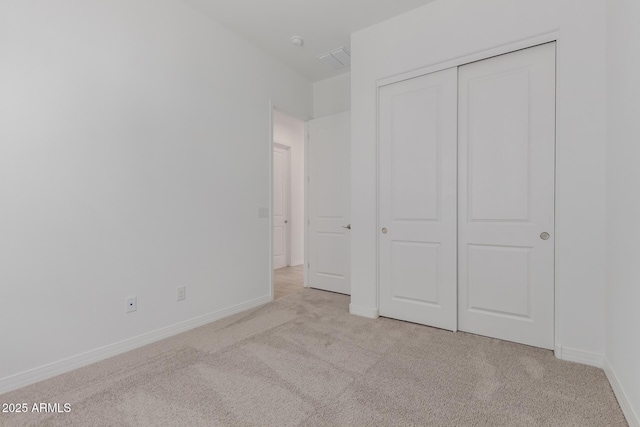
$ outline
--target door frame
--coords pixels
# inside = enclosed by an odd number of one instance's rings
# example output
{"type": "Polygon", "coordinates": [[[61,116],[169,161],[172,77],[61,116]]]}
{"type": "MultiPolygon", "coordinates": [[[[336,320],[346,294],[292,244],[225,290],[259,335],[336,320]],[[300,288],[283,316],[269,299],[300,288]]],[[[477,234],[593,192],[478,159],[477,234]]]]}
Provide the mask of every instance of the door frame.
{"type": "Polygon", "coordinates": [[[379,106],[380,98],[379,93],[381,87],[417,77],[456,67],[525,49],[552,42],[556,43],[556,108],[555,121],[556,125],[555,140],[555,153],[556,159],[554,171],[554,224],[555,228],[554,245],[554,339],[554,353],[557,358],[562,358],[562,351],[559,320],[560,316],[560,299],[559,295],[560,283],[557,269],[559,240],[561,236],[561,230],[558,226],[558,179],[557,148],[561,140],[560,136],[557,131],[560,122],[558,105],[561,98],[561,90],[558,64],[561,57],[558,53],[562,48],[562,44],[559,30],[484,50],[407,72],[381,79],[376,82],[376,213],[376,257],[375,261],[376,269],[376,312],[379,313],[380,301],[380,267],[379,263],[380,251],[380,236],[379,231],[381,226],[379,214],[380,168],[380,137],[379,133],[380,111],[379,106]]]}
{"type": "MultiPolygon", "coordinates": [[[[290,112],[275,105],[272,98],[268,98],[268,118],[269,122],[267,139],[266,137],[267,149],[268,190],[267,196],[269,213],[268,218],[268,245],[267,249],[268,261],[268,280],[270,300],[273,301],[275,296],[274,283],[273,256],[273,192],[274,188],[273,165],[273,148],[276,141],[274,137],[274,110],[298,119],[305,124],[304,139],[304,174],[305,178],[304,183],[304,222],[308,224],[307,209],[307,165],[308,161],[307,157],[308,153],[308,122],[310,119],[290,112]]],[[[307,246],[307,228],[305,224],[304,228],[303,244],[304,252],[304,287],[308,287],[307,278],[308,249],[307,246]]]]}

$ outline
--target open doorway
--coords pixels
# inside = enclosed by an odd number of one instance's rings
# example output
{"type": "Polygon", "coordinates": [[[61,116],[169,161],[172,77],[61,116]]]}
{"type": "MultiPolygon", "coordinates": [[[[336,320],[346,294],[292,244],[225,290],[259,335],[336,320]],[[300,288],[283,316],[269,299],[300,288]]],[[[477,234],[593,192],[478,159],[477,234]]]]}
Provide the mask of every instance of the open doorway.
{"type": "Polygon", "coordinates": [[[273,109],[273,161],[272,240],[274,299],[299,292],[304,288],[305,234],[305,122],[278,110],[273,109]]]}

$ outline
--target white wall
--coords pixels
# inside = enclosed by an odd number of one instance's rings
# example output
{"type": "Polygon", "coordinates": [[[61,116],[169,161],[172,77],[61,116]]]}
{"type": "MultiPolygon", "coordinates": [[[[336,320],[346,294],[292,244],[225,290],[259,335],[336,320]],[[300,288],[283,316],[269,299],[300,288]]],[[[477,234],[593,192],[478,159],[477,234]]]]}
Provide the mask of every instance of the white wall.
{"type": "Polygon", "coordinates": [[[562,357],[600,365],[604,353],[605,243],[605,131],[605,87],[606,80],[605,57],[605,2],[601,0],[484,0],[445,0],[432,3],[352,35],[352,214],[352,308],[359,313],[375,315],[377,309],[376,272],[377,211],[376,194],[376,81],[394,75],[444,62],[544,34],[558,31],[558,48],[557,225],[556,229],[558,322],[557,345],[562,347],[562,357]]]}
{"type": "Polygon", "coordinates": [[[0,232],[0,346],[0,390],[7,385],[8,376],[247,302],[263,302],[269,298],[269,220],[257,218],[257,207],[269,206],[270,96],[275,105],[306,119],[312,116],[312,84],[178,0],[5,0],[0,3],[0,232]],[[125,296],[138,295],[138,312],[125,315],[125,296]],[[176,287],[187,286],[187,301],[176,303],[176,287]]]}
{"type": "Polygon", "coordinates": [[[313,110],[314,118],[319,118],[338,113],[349,111],[351,107],[351,73],[347,72],[331,78],[313,83],[313,110]]]}
{"type": "Polygon", "coordinates": [[[274,141],[290,147],[291,163],[291,216],[290,221],[291,243],[291,265],[294,266],[304,264],[304,175],[305,177],[304,162],[305,122],[296,118],[276,110],[273,117],[274,125],[274,141]]]}
{"type": "Polygon", "coordinates": [[[609,373],[614,375],[628,402],[627,415],[630,419],[629,409],[634,408],[636,425],[640,425],[640,312],[638,308],[640,300],[640,220],[640,131],[637,126],[640,115],[640,26],[640,3],[636,0],[608,0],[608,82],[607,203],[607,325],[606,355],[609,373]]]}

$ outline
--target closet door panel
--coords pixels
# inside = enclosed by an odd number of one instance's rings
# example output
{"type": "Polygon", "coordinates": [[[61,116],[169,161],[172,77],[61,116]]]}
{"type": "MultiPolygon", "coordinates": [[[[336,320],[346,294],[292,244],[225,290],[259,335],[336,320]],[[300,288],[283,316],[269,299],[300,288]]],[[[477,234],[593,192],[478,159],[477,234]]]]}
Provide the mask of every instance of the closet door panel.
{"type": "Polygon", "coordinates": [[[459,67],[459,216],[458,233],[459,265],[458,318],[460,330],[545,348],[554,348],[554,198],[555,142],[555,43],[550,43],[459,67]]]}
{"type": "Polygon", "coordinates": [[[457,330],[456,301],[456,161],[457,69],[451,69],[381,87],[379,94],[379,247],[380,315],[452,330],[457,330]]]}

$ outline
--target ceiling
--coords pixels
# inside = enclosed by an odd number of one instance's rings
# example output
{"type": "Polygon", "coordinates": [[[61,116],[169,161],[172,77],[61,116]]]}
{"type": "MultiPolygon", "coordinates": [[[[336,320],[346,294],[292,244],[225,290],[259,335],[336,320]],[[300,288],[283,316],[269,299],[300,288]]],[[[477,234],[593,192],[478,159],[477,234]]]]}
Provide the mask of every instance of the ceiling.
{"type": "Polygon", "coordinates": [[[336,70],[317,59],[318,55],[343,46],[349,49],[351,33],[385,20],[435,0],[184,0],[188,3],[251,43],[265,50],[311,81],[316,82],[348,71],[348,69],[336,70]],[[292,36],[302,36],[305,44],[301,47],[294,46],[290,40],[292,36]]]}

